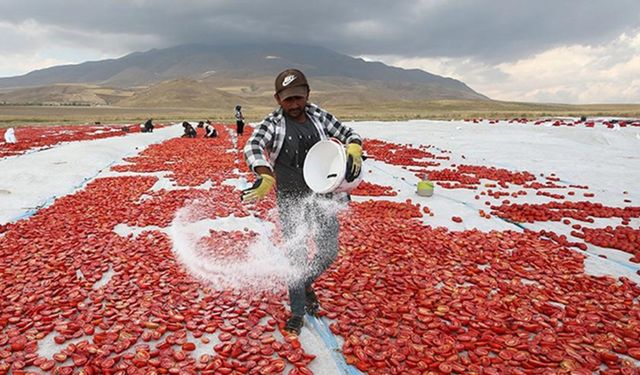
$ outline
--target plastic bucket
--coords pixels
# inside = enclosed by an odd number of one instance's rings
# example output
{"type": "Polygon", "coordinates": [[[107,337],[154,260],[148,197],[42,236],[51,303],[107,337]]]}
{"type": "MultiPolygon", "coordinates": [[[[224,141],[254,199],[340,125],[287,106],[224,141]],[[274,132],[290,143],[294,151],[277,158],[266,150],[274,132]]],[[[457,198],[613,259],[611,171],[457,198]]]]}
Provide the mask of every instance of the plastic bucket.
{"type": "Polygon", "coordinates": [[[433,195],[434,190],[434,186],[432,182],[425,180],[421,180],[423,181],[419,181],[417,185],[417,189],[416,193],[421,196],[430,197],[433,195]]]}
{"type": "Polygon", "coordinates": [[[309,151],[305,159],[303,170],[303,177],[309,188],[315,192],[321,194],[343,192],[349,192],[359,185],[362,180],[362,171],[356,179],[351,182],[347,182],[345,178],[347,162],[347,156],[345,150],[345,146],[337,140],[331,139],[321,141],[315,144],[309,151]]]}

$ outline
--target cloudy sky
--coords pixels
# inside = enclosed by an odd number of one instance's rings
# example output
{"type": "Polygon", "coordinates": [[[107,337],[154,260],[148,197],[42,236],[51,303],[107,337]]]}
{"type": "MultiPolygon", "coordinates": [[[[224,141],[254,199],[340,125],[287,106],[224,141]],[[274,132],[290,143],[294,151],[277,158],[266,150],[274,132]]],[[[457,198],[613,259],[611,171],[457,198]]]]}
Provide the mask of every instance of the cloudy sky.
{"type": "Polygon", "coordinates": [[[0,0],[0,77],[18,75],[49,66],[119,57],[131,52],[198,42],[252,42],[283,41],[324,46],[342,53],[405,68],[416,68],[462,80],[474,89],[492,98],[501,100],[578,103],[640,103],[640,0],[320,0],[313,2],[286,0],[63,0],[0,0]]]}

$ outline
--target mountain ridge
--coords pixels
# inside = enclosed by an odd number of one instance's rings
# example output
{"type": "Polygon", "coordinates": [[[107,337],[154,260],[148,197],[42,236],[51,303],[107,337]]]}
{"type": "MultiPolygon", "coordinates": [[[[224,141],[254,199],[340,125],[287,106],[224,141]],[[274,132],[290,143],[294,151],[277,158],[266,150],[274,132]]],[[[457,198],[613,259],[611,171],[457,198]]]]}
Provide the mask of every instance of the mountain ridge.
{"type": "MultiPolygon", "coordinates": [[[[119,58],[57,66],[38,70],[20,76],[0,78],[0,87],[5,93],[0,95],[0,101],[15,102],[10,92],[20,89],[20,98],[27,101],[29,88],[37,89],[42,94],[42,87],[54,85],[93,85],[132,93],[123,96],[124,102],[131,101],[145,89],[175,80],[184,80],[185,84],[196,82],[212,85],[211,90],[225,91],[224,87],[241,82],[247,86],[242,91],[230,93],[236,96],[235,100],[257,100],[263,96],[271,96],[273,79],[278,72],[289,67],[297,67],[306,73],[314,91],[316,87],[330,87],[348,96],[352,93],[355,102],[369,101],[361,98],[370,97],[420,99],[456,99],[489,100],[486,96],[474,91],[463,82],[416,69],[404,69],[348,56],[322,47],[294,44],[250,44],[224,45],[187,44],[161,49],[153,49],[143,52],[134,52],[119,58]],[[256,87],[261,92],[256,96],[256,87]]],[[[146,105],[154,105],[153,99],[147,95],[146,105]]],[[[176,98],[174,105],[180,105],[180,98],[176,98]]],[[[205,89],[201,94],[208,95],[205,89]]],[[[88,104],[105,104],[89,102],[88,104]]]]}

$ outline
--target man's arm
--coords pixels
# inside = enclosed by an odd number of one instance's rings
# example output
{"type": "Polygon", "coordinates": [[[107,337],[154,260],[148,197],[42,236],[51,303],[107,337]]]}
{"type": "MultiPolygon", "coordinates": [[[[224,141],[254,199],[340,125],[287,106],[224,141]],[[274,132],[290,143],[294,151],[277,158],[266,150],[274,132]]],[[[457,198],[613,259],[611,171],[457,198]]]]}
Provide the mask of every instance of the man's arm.
{"type": "Polygon", "coordinates": [[[245,160],[249,168],[257,174],[261,174],[258,169],[264,172],[264,168],[268,169],[271,173],[271,166],[268,160],[266,159],[265,154],[272,145],[275,134],[275,129],[273,128],[273,124],[265,120],[253,131],[244,148],[244,154],[245,160]]]}
{"type": "Polygon", "coordinates": [[[325,111],[316,105],[311,105],[311,109],[314,115],[320,120],[328,135],[332,137],[336,138],[345,144],[354,143],[362,145],[362,138],[351,128],[342,124],[341,122],[330,113],[325,111]]]}
{"type": "Polygon", "coordinates": [[[321,117],[323,125],[329,135],[338,139],[343,143],[348,145],[346,149],[347,157],[347,174],[345,178],[347,182],[351,182],[357,178],[361,173],[362,161],[362,138],[351,128],[342,124],[331,114],[317,107],[317,112],[321,117]]]}
{"type": "Polygon", "coordinates": [[[264,155],[272,146],[275,135],[275,128],[272,122],[264,120],[254,131],[245,145],[244,152],[245,159],[249,167],[258,177],[251,188],[243,190],[241,200],[246,202],[264,198],[269,192],[275,184],[275,177],[270,164],[264,155]]]}
{"type": "Polygon", "coordinates": [[[262,166],[257,166],[254,171],[259,175],[265,174],[269,175],[275,179],[275,176],[272,170],[269,168],[262,166]]]}
{"type": "Polygon", "coordinates": [[[268,150],[267,144],[269,146],[274,136],[271,134],[270,129],[265,120],[252,134],[245,147],[245,158],[250,169],[256,173],[258,177],[250,188],[243,190],[241,198],[244,202],[252,201],[264,198],[269,192],[275,184],[275,177],[270,164],[266,159],[264,155],[268,150]]]}

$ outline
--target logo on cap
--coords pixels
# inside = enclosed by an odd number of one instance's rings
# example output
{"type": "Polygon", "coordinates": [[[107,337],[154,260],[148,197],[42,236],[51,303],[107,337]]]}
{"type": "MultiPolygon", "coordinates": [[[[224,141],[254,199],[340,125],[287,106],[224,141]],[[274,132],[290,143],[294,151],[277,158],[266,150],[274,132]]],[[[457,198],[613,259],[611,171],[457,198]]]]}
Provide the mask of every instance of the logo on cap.
{"type": "Polygon", "coordinates": [[[286,87],[287,86],[294,81],[297,77],[297,76],[292,74],[285,77],[282,82],[282,86],[286,87]]]}

